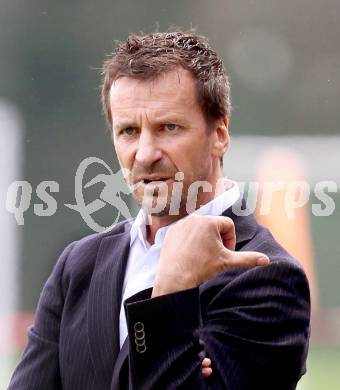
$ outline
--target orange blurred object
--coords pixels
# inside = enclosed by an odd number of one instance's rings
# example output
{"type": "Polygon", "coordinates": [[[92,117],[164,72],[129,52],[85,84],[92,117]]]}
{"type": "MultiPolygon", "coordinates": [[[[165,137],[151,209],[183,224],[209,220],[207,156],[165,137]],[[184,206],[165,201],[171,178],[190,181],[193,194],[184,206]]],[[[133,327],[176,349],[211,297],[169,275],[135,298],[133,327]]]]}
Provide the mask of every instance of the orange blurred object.
{"type": "Polygon", "coordinates": [[[315,313],[319,306],[318,291],[316,278],[308,207],[308,203],[310,192],[310,187],[308,183],[304,172],[302,160],[298,154],[289,150],[283,149],[271,149],[264,153],[258,167],[257,177],[259,182],[259,196],[257,204],[257,216],[260,223],[268,228],[279,243],[294,257],[301,263],[305,271],[309,281],[311,293],[312,307],[312,312],[315,313]]]}
{"type": "Polygon", "coordinates": [[[15,352],[22,351],[27,341],[27,330],[29,326],[33,324],[34,317],[34,313],[30,312],[26,312],[22,311],[16,313],[0,316],[0,353],[10,353],[15,352]]]}

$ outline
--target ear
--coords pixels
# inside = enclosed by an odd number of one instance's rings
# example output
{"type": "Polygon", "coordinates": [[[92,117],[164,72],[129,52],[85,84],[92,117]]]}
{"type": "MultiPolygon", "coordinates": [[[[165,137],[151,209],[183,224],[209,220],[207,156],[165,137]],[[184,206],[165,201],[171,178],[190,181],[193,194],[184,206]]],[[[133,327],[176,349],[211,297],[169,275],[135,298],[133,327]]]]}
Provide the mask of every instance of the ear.
{"type": "Polygon", "coordinates": [[[228,125],[229,121],[227,116],[224,116],[215,122],[215,128],[214,130],[215,134],[213,148],[213,154],[217,157],[222,157],[227,149],[228,149],[229,143],[229,138],[228,125]]]}

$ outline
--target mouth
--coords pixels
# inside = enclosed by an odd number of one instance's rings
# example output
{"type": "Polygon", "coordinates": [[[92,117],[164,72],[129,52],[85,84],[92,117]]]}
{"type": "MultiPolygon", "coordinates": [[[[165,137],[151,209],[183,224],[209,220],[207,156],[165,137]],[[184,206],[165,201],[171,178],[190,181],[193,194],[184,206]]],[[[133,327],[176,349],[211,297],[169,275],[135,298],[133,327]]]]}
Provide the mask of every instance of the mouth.
{"type": "Polygon", "coordinates": [[[141,180],[142,183],[146,185],[146,184],[155,183],[156,185],[156,182],[164,182],[164,183],[168,181],[171,178],[166,177],[160,178],[160,177],[158,178],[145,178],[141,180]]]}

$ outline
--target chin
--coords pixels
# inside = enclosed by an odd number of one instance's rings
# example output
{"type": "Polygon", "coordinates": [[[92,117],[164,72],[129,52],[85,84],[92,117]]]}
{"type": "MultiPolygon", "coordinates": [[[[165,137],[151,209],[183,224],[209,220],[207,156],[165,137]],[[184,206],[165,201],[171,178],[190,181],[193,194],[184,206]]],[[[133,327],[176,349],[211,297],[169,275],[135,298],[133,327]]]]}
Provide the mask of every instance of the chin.
{"type": "Polygon", "coordinates": [[[186,215],[186,197],[181,192],[177,193],[175,192],[171,197],[169,193],[166,197],[162,197],[158,195],[145,195],[145,193],[141,191],[142,192],[135,192],[133,195],[136,201],[141,208],[149,215],[160,217],[165,216],[173,216],[186,215]]]}
{"type": "Polygon", "coordinates": [[[146,197],[140,198],[139,197],[138,202],[140,206],[147,214],[155,216],[162,216],[169,215],[170,207],[170,203],[168,198],[164,199],[160,198],[156,196],[152,196],[150,197],[146,197]]]}
{"type": "Polygon", "coordinates": [[[162,217],[169,216],[169,208],[166,208],[159,212],[151,209],[151,210],[147,208],[143,207],[143,210],[149,215],[155,217],[162,217]]]}

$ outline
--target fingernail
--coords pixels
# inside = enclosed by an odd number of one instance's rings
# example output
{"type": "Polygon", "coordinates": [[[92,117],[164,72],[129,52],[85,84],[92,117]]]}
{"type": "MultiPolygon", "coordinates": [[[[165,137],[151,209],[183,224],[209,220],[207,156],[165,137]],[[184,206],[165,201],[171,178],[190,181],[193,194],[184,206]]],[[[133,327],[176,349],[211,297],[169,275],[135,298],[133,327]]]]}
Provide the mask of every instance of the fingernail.
{"type": "Polygon", "coordinates": [[[266,257],[263,256],[259,258],[258,257],[257,264],[260,266],[265,266],[269,264],[269,259],[266,257]]]}
{"type": "Polygon", "coordinates": [[[203,368],[202,371],[202,376],[205,377],[209,377],[212,373],[212,369],[210,368],[203,368]]]}

